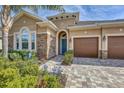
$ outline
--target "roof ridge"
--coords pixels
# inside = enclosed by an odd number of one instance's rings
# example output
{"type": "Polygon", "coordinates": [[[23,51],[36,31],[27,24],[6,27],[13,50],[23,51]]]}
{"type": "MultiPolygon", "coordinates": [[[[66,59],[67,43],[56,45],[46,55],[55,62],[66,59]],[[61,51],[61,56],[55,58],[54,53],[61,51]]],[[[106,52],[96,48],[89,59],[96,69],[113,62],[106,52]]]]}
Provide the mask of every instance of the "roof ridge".
{"type": "Polygon", "coordinates": [[[23,13],[27,14],[28,15],[36,18],[43,21],[46,21],[46,19],[42,18],[42,17],[32,13],[25,10],[20,11],[22,12],[17,13],[14,17],[15,18],[19,15],[23,13]]]}

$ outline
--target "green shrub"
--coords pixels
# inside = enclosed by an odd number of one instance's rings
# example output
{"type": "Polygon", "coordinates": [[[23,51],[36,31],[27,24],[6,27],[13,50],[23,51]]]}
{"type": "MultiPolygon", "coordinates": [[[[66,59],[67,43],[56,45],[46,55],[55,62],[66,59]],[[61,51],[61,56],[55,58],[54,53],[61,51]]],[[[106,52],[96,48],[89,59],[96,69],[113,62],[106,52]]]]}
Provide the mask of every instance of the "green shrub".
{"type": "Polygon", "coordinates": [[[25,87],[29,88],[33,88],[36,84],[38,78],[36,77],[38,76],[34,76],[26,75],[26,76],[21,78],[21,87],[27,88],[25,87]]]}
{"type": "Polygon", "coordinates": [[[19,77],[19,79],[15,79],[7,83],[7,87],[5,88],[22,88],[21,82],[22,83],[20,79],[19,77]]]}
{"type": "Polygon", "coordinates": [[[2,57],[0,57],[0,70],[4,69],[5,67],[6,69],[6,66],[9,60],[2,57]]]}
{"type": "Polygon", "coordinates": [[[3,88],[23,88],[23,87],[27,88],[32,87],[36,87],[34,86],[36,83],[39,72],[39,70],[38,63],[37,65],[34,61],[33,63],[32,60],[24,61],[25,60],[12,61],[5,59],[1,57],[0,58],[0,87],[3,88]]]}
{"type": "Polygon", "coordinates": [[[12,52],[14,53],[9,53],[8,55],[10,60],[12,61],[22,59],[21,55],[18,53],[16,53],[12,52]]]}
{"type": "Polygon", "coordinates": [[[1,88],[8,87],[9,83],[13,81],[14,79],[14,81],[19,79],[19,73],[18,69],[6,68],[8,69],[4,69],[0,71],[0,86],[1,88]]]}
{"type": "Polygon", "coordinates": [[[45,71],[43,71],[42,75],[41,73],[41,78],[39,86],[45,88],[59,88],[63,85],[61,85],[59,76],[58,76],[54,74],[49,73],[45,71]]]}
{"type": "Polygon", "coordinates": [[[0,57],[2,54],[2,49],[0,49],[0,57]]]}
{"type": "Polygon", "coordinates": [[[8,56],[11,61],[17,60],[20,59],[24,60],[33,59],[33,58],[36,59],[36,53],[32,51],[27,51],[21,50],[19,51],[15,50],[11,50],[10,49],[9,54],[8,56]],[[29,53],[31,53],[31,56],[29,58],[29,53]]]}
{"type": "Polygon", "coordinates": [[[73,59],[73,52],[74,51],[70,50],[66,52],[65,51],[63,63],[62,64],[66,65],[70,65],[72,63],[73,59]]]}
{"type": "Polygon", "coordinates": [[[22,66],[19,70],[21,75],[22,76],[28,75],[37,76],[39,72],[39,68],[37,64],[31,64],[33,63],[29,64],[24,64],[23,67],[22,66]]]}

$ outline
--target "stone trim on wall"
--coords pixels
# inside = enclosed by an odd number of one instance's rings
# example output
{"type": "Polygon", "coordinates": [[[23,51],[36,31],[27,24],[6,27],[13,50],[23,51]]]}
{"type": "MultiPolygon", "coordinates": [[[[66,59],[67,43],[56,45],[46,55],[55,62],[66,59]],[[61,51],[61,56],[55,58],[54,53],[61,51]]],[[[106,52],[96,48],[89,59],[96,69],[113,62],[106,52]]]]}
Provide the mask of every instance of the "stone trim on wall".
{"type": "Polygon", "coordinates": [[[47,57],[48,59],[54,57],[56,54],[56,37],[51,35],[50,34],[48,39],[50,39],[46,42],[48,42],[48,47],[47,45],[48,48],[47,53],[47,57]]]}
{"type": "Polygon", "coordinates": [[[48,35],[46,34],[37,34],[37,55],[40,60],[43,59],[47,59],[47,41],[48,35]]]}

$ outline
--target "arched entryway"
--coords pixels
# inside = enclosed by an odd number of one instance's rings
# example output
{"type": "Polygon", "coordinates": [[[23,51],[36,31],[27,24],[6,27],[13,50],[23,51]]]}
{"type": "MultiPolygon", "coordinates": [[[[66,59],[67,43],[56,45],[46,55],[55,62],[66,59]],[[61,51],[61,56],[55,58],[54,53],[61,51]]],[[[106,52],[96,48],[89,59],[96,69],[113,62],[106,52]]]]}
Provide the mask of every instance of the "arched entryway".
{"type": "Polygon", "coordinates": [[[66,31],[59,31],[57,34],[57,55],[63,55],[68,49],[68,35],[66,31]]]}

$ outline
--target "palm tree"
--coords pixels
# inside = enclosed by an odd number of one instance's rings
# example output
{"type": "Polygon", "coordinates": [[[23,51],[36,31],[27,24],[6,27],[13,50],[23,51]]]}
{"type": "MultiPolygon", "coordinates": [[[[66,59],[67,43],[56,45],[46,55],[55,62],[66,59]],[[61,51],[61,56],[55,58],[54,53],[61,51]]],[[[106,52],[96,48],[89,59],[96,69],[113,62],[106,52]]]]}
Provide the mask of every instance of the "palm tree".
{"type": "Polygon", "coordinates": [[[54,10],[58,10],[63,11],[63,9],[64,11],[63,6],[51,5],[3,5],[0,7],[1,9],[1,16],[0,20],[1,18],[2,32],[2,53],[3,57],[8,58],[8,33],[11,27],[12,27],[13,21],[12,13],[16,13],[21,11],[25,8],[31,9],[32,10],[36,12],[37,12],[38,9],[42,8],[43,9],[54,10]]]}

